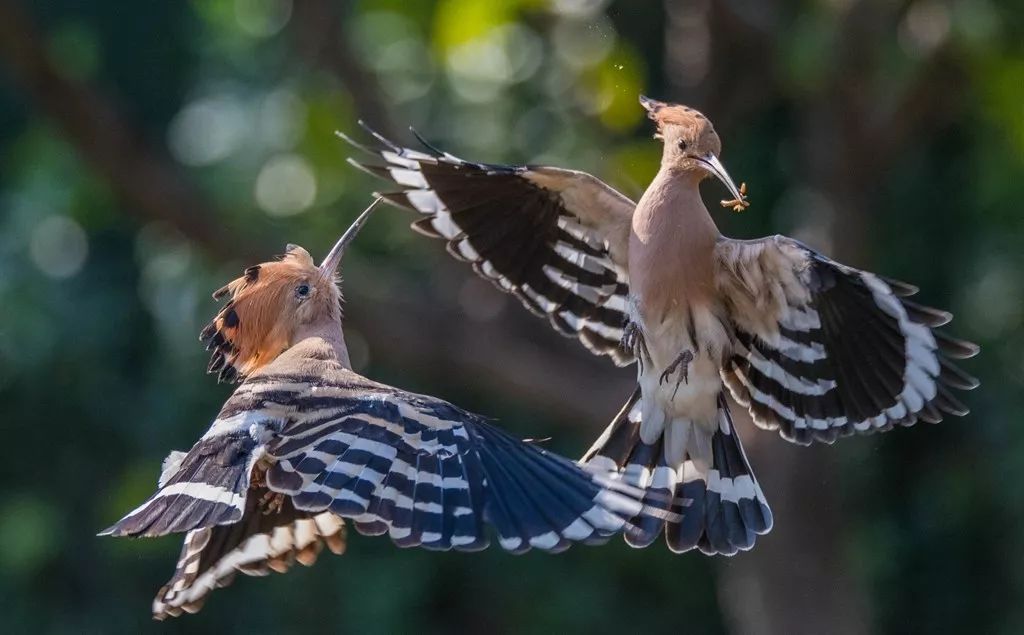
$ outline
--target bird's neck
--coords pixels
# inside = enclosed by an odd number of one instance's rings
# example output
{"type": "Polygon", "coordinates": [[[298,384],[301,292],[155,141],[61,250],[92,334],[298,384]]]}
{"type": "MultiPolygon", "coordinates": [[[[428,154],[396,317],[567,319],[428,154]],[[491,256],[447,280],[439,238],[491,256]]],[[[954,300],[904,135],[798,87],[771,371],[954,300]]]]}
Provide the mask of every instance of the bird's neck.
{"type": "Polygon", "coordinates": [[[643,195],[633,215],[633,241],[642,249],[664,249],[674,252],[697,255],[702,251],[711,249],[720,236],[718,229],[704,204],[699,191],[700,175],[692,171],[685,171],[663,166],[643,195]]]}
{"type": "Polygon", "coordinates": [[[326,318],[298,328],[294,336],[294,344],[310,338],[318,338],[331,346],[338,361],[343,367],[351,370],[351,363],[344,337],[340,319],[332,318],[326,318]]]}
{"type": "Polygon", "coordinates": [[[691,171],[682,171],[663,165],[637,205],[633,218],[629,254],[630,288],[640,302],[641,308],[651,318],[660,319],[684,297],[689,303],[698,302],[712,293],[713,250],[720,234],[700,196],[699,189],[700,175],[691,171]]]}

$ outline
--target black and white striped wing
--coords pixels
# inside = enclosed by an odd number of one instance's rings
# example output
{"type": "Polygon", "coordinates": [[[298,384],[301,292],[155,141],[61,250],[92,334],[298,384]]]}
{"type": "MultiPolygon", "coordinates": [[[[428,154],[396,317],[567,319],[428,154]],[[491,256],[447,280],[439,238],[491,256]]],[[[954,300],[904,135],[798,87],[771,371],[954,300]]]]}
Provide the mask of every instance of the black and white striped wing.
{"type": "Polygon", "coordinates": [[[199,611],[211,590],[229,585],[239,572],[248,575],[265,575],[272,571],[284,572],[295,562],[312,566],[324,546],[339,555],[345,548],[345,527],[342,519],[328,512],[316,514],[296,509],[286,497],[276,496],[262,485],[254,484],[252,474],[264,449],[258,440],[268,433],[266,412],[233,410],[252,401],[244,387],[230,400],[211,429],[189,452],[173,452],[165,459],[156,494],[100,535],[127,536],[155,536],[186,531],[183,548],[171,580],[159,591],[153,603],[153,616],[158,619],[199,611]]]}
{"type": "Polygon", "coordinates": [[[471,263],[476,272],[518,298],[533,313],[547,317],[558,333],[579,338],[590,351],[611,356],[618,365],[632,363],[632,352],[620,349],[629,285],[625,269],[631,216],[635,203],[590,174],[549,167],[509,166],[468,162],[425,144],[425,152],[402,148],[371,131],[379,145],[371,148],[343,138],[379,159],[379,163],[365,163],[349,159],[352,164],[376,176],[392,181],[400,189],[379,194],[391,202],[425,216],[412,226],[425,235],[446,240],[448,251],[456,258],[471,263]]]}
{"type": "Polygon", "coordinates": [[[257,457],[256,453],[257,443],[246,430],[212,437],[208,432],[188,453],[174,452],[165,460],[157,491],[146,501],[99,535],[153,537],[239,522],[243,519],[250,491],[250,476],[257,457]]]}
{"type": "Polygon", "coordinates": [[[308,409],[301,398],[295,402],[304,416],[267,447],[274,463],[266,475],[269,488],[289,495],[296,508],[315,513],[326,511],[351,519],[358,532],[370,535],[388,535],[400,547],[420,546],[438,550],[478,550],[488,546],[487,524],[495,528],[502,548],[517,553],[533,548],[559,552],[575,541],[598,542],[625,528],[630,517],[643,511],[642,492],[629,490],[602,473],[588,471],[561,457],[514,438],[473,415],[440,400],[396,391],[375,391],[322,388],[309,398],[308,409]]]}
{"type": "Polygon", "coordinates": [[[271,512],[261,507],[259,502],[267,491],[263,489],[250,496],[246,514],[240,522],[189,531],[185,537],[183,547],[172,578],[158,592],[152,607],[153,617],[159,620],[199,611],[212,590],[230,585],[238,573],[253,576],[263,576],[273,572],[285,572],[296,562],[308,567],[315,563],[324,546],[335,554],[343,554],[346,544],[345,521],[329,512],[314,515],[296,510],[286,499],[279,509],[271,512]]]}
{"type": "Polygon", "coordinates": [[[736,400],[749,409],[756,424],[767,429],[778,429],[785,439],[805,445],[813,441],[833,442],[838,436],[887,430],[896,425],[910,426],[917,421],[940,422],[945,414],[963,416],[969,411],[953,394],[953,389],[970,390],[979,384],[950,361],[972,357],[979,351],[976,345],[952,338],[935,329],[951,321],[950,313],[918,305],[906,298],[917,292],[915,287],[842,265],[787,237],[776,236],[754,241],[722,240],[717,249],[717,285],[727,302],[735,330],[738,353],[723,371],[723,378],[736,400]]]}

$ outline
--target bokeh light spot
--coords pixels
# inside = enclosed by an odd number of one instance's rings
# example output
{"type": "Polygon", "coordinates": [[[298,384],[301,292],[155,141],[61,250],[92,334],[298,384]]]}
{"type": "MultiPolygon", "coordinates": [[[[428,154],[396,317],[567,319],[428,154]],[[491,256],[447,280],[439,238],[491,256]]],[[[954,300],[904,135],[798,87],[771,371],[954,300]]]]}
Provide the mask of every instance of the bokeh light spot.
{"type": "Polygon", "coordinates": [[[898,34],[900,44],[908,53],[917,54],[928,54],[945,41],[950,31],[951,22],[948,8],[943,3],[932,0],[920,0],[910,6],[903,21],[900,25],[898,34]]]}
{"type": "Polygon", "coordinates": [[[291,149],[300,139],[305,129],[306,121],[306,106],[303,100],[293,91],[287,88],[278,88],[267,94],[261,105],[259,115],[259,133],[268,146],[281,150],[291,149]]]}
{"type": "Polygon", "coordinates": [[[222,95],[195,100],[187,105],[170,122],[168,133],[168,143],[173,156],[181,163],[192,166],[202,166],[212,164],[224,159],[239,147],[243,140],[247,126],[247,113],[239,100],[231,96],[222,95]]]}
{"type": "Polygon", "coordinates": [[[41,221],[32,232],[29,245],[30,255],[33,262],[45,275],[57,279],[64,279],[76,275],[85,263],[88,253],[88,239],[85,232],[77,222],[65,216],[49,216],[41,221]]]}
{"type": "Polygon", "coordinates": [[[287,216],[300,213],[312,205],[316,198],[317,182],[313,169],[309,162],[301,156],[292,154],[274,156],[262,167],[256,181],[255,190],[255,199],[259,207],[272,216],[287,216]]]}
{"type": "Polygon", "coordinates": [[[236,23],[244,32],[255,37],[269,37],[279,32],[288,22],[292,13],[292,0],[235,0],[234,6],[236,23]]]}

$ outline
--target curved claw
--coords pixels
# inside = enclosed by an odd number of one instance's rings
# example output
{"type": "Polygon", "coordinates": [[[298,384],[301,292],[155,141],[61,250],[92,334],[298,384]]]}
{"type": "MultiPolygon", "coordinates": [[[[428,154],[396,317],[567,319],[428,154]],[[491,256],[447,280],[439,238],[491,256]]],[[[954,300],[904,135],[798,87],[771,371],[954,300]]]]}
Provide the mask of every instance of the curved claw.
{"type": "Polygon", "coordinates": [[[669,365],[661,375],[659,379],[659,385],[665,384],[678,369],[679,377],[675,383],[672,399],[674,399],[678,391],[679,387],[682,383],[688,383],[688,376],[689,364],[696,358],[691,350],[685,350],[669,365]]]}

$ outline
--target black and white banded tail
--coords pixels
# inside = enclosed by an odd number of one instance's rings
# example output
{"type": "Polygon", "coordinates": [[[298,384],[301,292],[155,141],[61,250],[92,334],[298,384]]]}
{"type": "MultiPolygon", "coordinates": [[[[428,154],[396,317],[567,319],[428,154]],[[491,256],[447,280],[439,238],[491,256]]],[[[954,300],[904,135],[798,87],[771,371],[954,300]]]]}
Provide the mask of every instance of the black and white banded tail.
{"type": "Polygon", "coordinates": [[[719,395],[716,421],[700,423],[677,419],[669,422],[652,442],[641,438],[642,416],[641,393],[638,387],[627,403],[582,460],[594,468],[618,470],[626,484],[645,488],[651,500],[671,499],[671,511],[681,515],[679,519],[638,518],[634,520],[637,529],[625,535],[627,543],[635,547],[646,547],[653,543],[663,529],[668,547],[677,554],[696,548],[708,555],[732,555],[752,548],[758,535],[769,532],[773,523],[772,514],[750,467],[732,421],[724,394],[719,395]]]}
{"type": "Polygon", "coordinates": [[[230,585],[239,573],[250,576],[265,576],[272,572],[285,573],[296,563],[306,566],[312,566],[325,546],[336,555],[342,554],[347,546],[344,520],[328,512],[313,514],[297,510],[285,499],[277,510],[263,508],[260,503],[265,489],[250,496],[246,515],[237,523],[192,530],[187,533],[173,576],[157,593],[152,606],[154,620],[199,612],[212,590],[230,585]]]}

